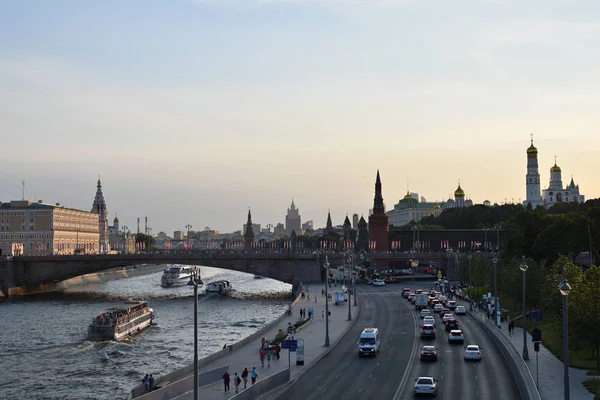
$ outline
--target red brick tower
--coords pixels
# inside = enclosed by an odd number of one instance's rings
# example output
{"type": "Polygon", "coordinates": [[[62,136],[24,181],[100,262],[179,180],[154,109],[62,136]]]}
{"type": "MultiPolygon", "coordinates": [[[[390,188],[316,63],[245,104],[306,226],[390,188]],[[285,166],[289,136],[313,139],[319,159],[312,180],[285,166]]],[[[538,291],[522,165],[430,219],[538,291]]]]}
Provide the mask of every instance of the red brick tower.
{"type": "Polygon", "coordinates": [[[388,238],[389,218],[385,212],[382,195],[380,175],[378,169],[375,186],[375,193],[373,209],[373,213],[369,217],[369,235],[371,243],[375,242],[375,251],[380,252],[388,251],[388,238]]]}

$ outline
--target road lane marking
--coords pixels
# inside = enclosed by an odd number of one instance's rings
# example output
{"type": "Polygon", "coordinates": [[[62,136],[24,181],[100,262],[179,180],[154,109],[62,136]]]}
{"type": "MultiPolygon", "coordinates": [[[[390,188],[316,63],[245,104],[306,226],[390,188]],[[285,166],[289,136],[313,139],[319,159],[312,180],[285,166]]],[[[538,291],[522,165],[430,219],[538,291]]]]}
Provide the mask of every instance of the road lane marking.
{"type": "Polygon", "coordinates": [[[340,375],[341,374],[337,374],[335,377],[336,380],[340,375]]]}
{"type": "Polygon", "coordinates": [[[358,393],[361,393],[363,390],[363,388],[360,388],[358,391],[358,393]]]}
{"type": "MultiPolygon", "coordinates": [[[[402,378],[395,394],[392,400],[399,400],[402,391],[405,385],[407,384],[408,378],[415,360],[418,344],[419,335],[417,335],[417,331],[418,323],[417,318],[415,313],[410,313],[412,316],[414,324],[414,333],[415,333],[413,342],[413,346],[410,357],[406,365],[406,369],[405,370],[402,378]]],[[[408,307],[404,302],[403,304],[408,307]]]]}
{"type": "Polygon", "coordinates": [[[377,367],[381,366],[380,365],[379,361],[378,363],[377,361],[377,367]]]}
{"type": "Polygon", "coordinates": [[[369,377],[370,380],[372,378],[372,374],[370,374],[369,377]]]}
{"type": "Polygon", "coordinates": [[[324,388],[321,393],[326,393],[324,392],[328,389],[326,388],[324,388]]]}

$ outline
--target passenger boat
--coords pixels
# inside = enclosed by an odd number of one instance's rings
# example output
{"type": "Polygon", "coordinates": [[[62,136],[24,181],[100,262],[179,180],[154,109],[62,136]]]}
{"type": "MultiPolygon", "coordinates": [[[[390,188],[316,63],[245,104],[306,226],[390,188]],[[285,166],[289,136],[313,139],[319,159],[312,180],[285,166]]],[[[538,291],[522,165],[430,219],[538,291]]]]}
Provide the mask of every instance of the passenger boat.
{"type": "Polygon", "coordinates": [[[113,340],[118,341],[125,337],[131,336],[140,332],[149,326],[152,325],[155,317],[154,312],[148,305],[146,301],[138,301],[135,303],[128,301],[124,307],[118,307],[107,309],[94,318],[88,328],[87,340],[113,340]]]}
{"type": "Polygon", "coordinates": [[[207,284],[206,288],[206,292],[207,294],[211,293],[226,294],[232,290],[232,287],[230,282],[226,280],[218,280],[220,281],[215,281],[207,284]]]}
{"type": "Polygon", "coordinates": [[[190,278],[198,267],[191,266],[177,265],[172,265],[172,266],[164,270],[161,279],[161,286],[166,287],[185,285],[187,284],[190,278]]]}

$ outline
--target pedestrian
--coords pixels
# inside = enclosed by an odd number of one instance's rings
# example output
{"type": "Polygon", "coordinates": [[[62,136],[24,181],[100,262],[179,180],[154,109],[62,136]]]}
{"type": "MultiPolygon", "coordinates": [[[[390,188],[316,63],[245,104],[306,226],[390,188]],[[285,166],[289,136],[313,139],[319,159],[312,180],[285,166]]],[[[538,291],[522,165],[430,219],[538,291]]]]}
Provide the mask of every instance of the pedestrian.
{"type": "Polygon", "coordinates": [[[322,319],[324,322],[324,318],[325,314],[324,310],[322,310],[322,319]]]}
{"type": "Polygon", "coordinates": [[[241,378],[239,377],[237,373],[234,373],[234,379],[235,393],[239,393],[239,386],[241,382],[241,378]]]}
{"type": "Polygon", "coordinates": [[[149,381],[149,376],[147,373],[142,380],[143,385],[144,384],[146,391],[149,391],[149,384],[148,379],[149,381]]]}
{"type": "Polygon", "coordinates": [[[322,292],[322,297],[326,296],[325,295],[325,291],[323,288],[322,290],[321,294],[322,292]]]}
{"type": "Polygon", "coordinates": [[[265,355],[266,357],[265,353],[261,347],[261,349],[259,355],[260,356],[261,366],[264,367],[265,355]]]}
{"type": "Polygon", "coordinates": [[[258,377],[258,375],[255,369],[255,367],[254,366],[251,372],[251,380],[253,385],[255,384],[258,377]]]}
{"type": "Polygon", "coordinates": [[[222,377],[222,379],[224,383],[224,391],[227,392],[230,390],[230,376],[227,370],[226,370],[222,377]]]}
{"type": "Polygon", "coordinates": [[[267,352],[266,358],[267,358],[268,367],[270,367],[271,356],[271,352],[269,352],[271,351],[267,352]]]}
{"type": "Polygon", "coordinates": [[[154,387],[154,379],[152,374],[151,373],[148,379],[149,389],[151,391],[152,391],[154,387]]]}
{"type": "Polygon", "coordinates": [[[244,390],[247,386],[249,372],[247,368],[247,367],[242,371],[241,376],[244,382],[244,390]]]}
{"type": "Polygon", "coordinates": [[[331,311],[328,312],[328,318],[330,322],[331,320],[331,311]]]}
{"type": "Polygon", "coordinates": [[[315,294],[314,298],[314,302],[316,305],[317,301],[317,297],[315,294]]]}

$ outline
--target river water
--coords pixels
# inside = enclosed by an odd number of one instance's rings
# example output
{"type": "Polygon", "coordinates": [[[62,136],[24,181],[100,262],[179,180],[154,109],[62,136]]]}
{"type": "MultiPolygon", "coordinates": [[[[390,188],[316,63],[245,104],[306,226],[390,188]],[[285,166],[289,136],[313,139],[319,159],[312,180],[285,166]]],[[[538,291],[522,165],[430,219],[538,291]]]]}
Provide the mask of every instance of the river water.
{"type": "MultiPolygon", "coordinates": [[[[162,288],[160,284],[161,272],[148,275],[72,288],[62,293],[53,293],[0,302],[0,399],[124,399],[145,374],[162,375],[193,362],[193,287],[162,288]],[[86,342],[87,327],[95,316],[108,307],[120,305],[129,297],[146,299],[155,311],[157,325],[123,342],[86,342]],[[105,351],[110,359],[103,362],[99,356],[105,351]]],[[[213,294],[206,296],[202,287],[199,303],[199,354],[200,358],[220,350],[224,344],[232,344],[251,334],[280,316],[286,309],[291,297],[291,286],[271,279],[254,279],[252,275],[202,266],[201,274],[204,282],[220,279],[230,280],[234,290],[229,297],[219,297],[213,294]]]]}

